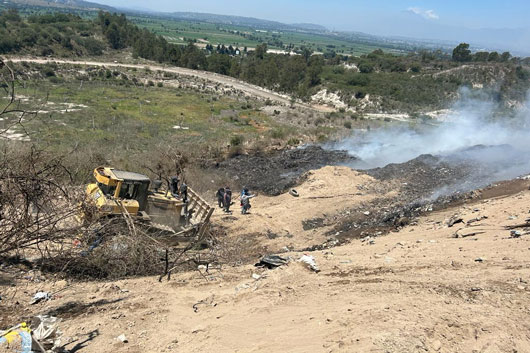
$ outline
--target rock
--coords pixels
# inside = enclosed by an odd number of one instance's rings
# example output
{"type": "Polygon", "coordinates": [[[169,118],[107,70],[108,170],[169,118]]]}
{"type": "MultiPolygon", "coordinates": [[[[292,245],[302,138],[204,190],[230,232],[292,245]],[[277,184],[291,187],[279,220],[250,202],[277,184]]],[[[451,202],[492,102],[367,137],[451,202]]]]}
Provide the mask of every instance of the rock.
{"type": "Polygon", "coordinates": [[[369,244],[372,245],[376,244],[375,243],[375,240],[371,239],[373,240],[369,240],[369,244]]]}
{"type": "Polygon", "coordinates": [[[440,341],[439,340],[435,340],[432,344],[432,349],[435,351],[440,351],[440,350],[442,347],[442,345],[440,341]]]}
{"type": "Polygon", "coordinates": [[[463,223],[463,218],[457,215],[455,215],[449,219],[447,226],[448,224],[448,227],[452,227],[455,224],[459,223],[463,223]]]}
{"type": "Polygon", "coordinates": [[[472,286],[471,291],[476,292],[476,291],[480,291],[483,289],[479,287],[473,287],[472,286]]]}
{"type": "Polygon", "coordinates": [[[520,290],[524,290],[527,288],[524,286],[520,285],[516,287],[520,290]]]}
{"type": "Polygon", "coordinates": [[[253,273],[252,276],[253,279],[258,280],[262,277],[261,276],[257,274],[253,273]]]}
{"type": "Polygon", "coordinates": [[[124,334],[120,334],[122,335],[119,335],[116,339],[122,342],[123,343],[128,343],[128,340],[124,334]]]}
{"type": "Polygon", "coordinates": [[[367,216],[371,214],[370,213],[369,211],[366,211],[362,213],[367,216]]]}

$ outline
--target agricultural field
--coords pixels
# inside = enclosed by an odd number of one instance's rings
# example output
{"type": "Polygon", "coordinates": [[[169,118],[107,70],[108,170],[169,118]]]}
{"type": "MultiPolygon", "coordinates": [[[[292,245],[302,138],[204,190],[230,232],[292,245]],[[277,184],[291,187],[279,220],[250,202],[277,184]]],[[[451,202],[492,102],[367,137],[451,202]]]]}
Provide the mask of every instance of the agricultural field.
{"type": "MultiPolygon", "coordinates": [[[[262,43],[267,43],[269,48],[279,50],[298,49],[305,46],[313,51],[322,53],[332,51],[347,55],[360,55],[369,53],[381,47],[378,43],[370,44],[358,43],[340,38],[336,35],[288,31],[276,31],[266,30],[260,31],[250,27],[234,26],[228,25],[186,21],[182,20],[143,16],[128,16],[129,20],[140,27],[145,28],[165,37],[170,43],[185,44],[191,40],[202,46],[209,44],[214,46],[221,45],[237,47],[241,49],[245,47],[253,48],[262,43]]],[[[389,52],[401,53],[403,52],[395,49],[388,49],[389,52]]]]}

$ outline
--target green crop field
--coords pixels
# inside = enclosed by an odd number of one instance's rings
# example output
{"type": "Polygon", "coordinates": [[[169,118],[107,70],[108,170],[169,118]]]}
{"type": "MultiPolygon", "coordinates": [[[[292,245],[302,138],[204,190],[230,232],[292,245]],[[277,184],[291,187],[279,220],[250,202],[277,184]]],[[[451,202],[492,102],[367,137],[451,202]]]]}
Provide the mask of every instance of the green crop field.
{"type": "MultiPolygon", "coordinates": [[[[140,16],[128,16],[130,20],[139,26],[150,30],[165,37],[169,41],[173,43],[184,44],[191,40],[204,45],[208,43],[215,46],[219,44],[242,48],[246,46],[252,48],[262,43],[267,43],[269,48],[273,49],[284,50],[288,48],[298,49],[305,46],[316,52],[334,51],[338,53],[353,55],[367,54],[381,47],[376,43],[372,44],[358,43],[340,38],[335,35],[285,31],[258,31],[254,28],[238,26],[187,21],[174,19],[140,16]]],[[[399,53],[403,52],[395,49],[390,49],[386,51],[399,53]]]]}

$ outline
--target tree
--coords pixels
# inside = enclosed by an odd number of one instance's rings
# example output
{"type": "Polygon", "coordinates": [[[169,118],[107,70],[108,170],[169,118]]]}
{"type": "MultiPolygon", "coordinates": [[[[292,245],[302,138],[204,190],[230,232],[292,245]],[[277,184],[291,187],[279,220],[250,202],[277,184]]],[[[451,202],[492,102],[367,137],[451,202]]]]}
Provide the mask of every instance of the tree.
{"type": "Polygon", "coordinates": [[[260,59],[263,59],[265,54],[267,53],[267,44],[265,43],[261,43],[263,44],[258,45],[255,50],[255,56],[260,59]]]}
{"type": "Polygon", "coordinates": [[[312,50],[304,46],[301,49],[302,55],[306,61],[307,63],[311,57],[313,53],[312,50]]]}
{"type": "Polygon", "coordinates": [[[500,61],[502,62],[506,62],[511,58],[511,54],[508,52],[503,52],[500,56],[500,61]]]}
{"type": "Polygon", "coordinates": [[[498,52],[494,51],[490,53],[488,57],[488,61],[493,62],[499,61],[500,55],[499,56],[498,52]]]}
{"type": "Polygon", "coordinates": [[[471,61],[472,57],[471,55],[471,51],[469,49],[469,44],[465,43],[461,43],[456,47],[454,49],[452,55],[452,59],[455,61],[462,62],[466,62],[471,61]]]}
{"type": "Polygon", "coordinates": [[[476,52],[473,57],[473,60],[477,62],[484,62],[488,61],[489,54],[491,54],[488,52],[483,51],[479,52],[476,52]]]}

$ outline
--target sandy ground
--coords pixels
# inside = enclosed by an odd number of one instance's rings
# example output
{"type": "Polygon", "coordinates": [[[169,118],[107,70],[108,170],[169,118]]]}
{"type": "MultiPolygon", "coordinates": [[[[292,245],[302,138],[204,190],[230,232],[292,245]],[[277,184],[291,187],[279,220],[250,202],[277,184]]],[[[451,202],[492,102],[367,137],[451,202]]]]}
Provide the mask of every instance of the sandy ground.
{"type": "MultiPolygon", "coordinates": [[[[142,69],[147,68],[153,71],[169,72],[181,75],[194,77],[203,79],[239,90],[251,96],[263,99],[268,99],[274,102],[286,105],[291,105],[291,97],[268,90],[261,87],[244,82],[231,77],[210,72],[190,69],[180,67],[170,66],[144,65],[129,64],[114,62],[79,61],[62,59],[50,58],[45,59],[30,57],[7,57],[8,60],[14,62],[29,62],[43,64],[54,62],[58,64],[66,64],[85,65],[103,67],[118,67],[142,69]]],[[[329,112],[331,108],[318,105],[308,105],[301,103],[296,103],[296,106],[304,108],[310,108],[318,111],[329,112]]]]}
{"type": "MultiPolygon", "coordinates": [[[[50,301],[27,307],[25,314],[49,313],[62,317],[63,342],[69,350],[83,352],[443,352],[530,352],[530,234],[513,239],[503,226],[523,223],[529,215],[530,191],[526,190],[509,196],[491,190],[487,193],[494,197],[423,216],[413,225],[377,238],[372,243],[356,239],[348,244],[312,253],[321,271],[317,274],[295,260],[303,254],[295,252],[283,254],[294,259],[289,264],[272,270],[247,265],[210,270],[205,279],[199,272],[181,273],[161,282],[152,277],[106,282],[71,283],[69,287],[66,281],[22,281],[15,287],[1,286],[3,305],[13,305],[14,299],[25,305],[37,290],[53,291],[67,287],[50,301]],[[457,213],[465,221],[448,228],[448,220],[457,213]],[[128,341],[124,344],[115,338],[124,333],[128,341]],[[456,232],[463,234],[478,233],[472,236],[454,238],[456,232]]],[[[307,198],[308,194],[319,196],[341,194],[356,190],[356,186],[375,182],[369,177],[341,167],[327,167],[313,173],[299,188],[300,199],[287,195],[255,198],[252,216],[233,215],[233,223],[225,222],[234,236],[244,234],[242,223],[247,224],[246,231],[263,231],[263,227],[286,230],[294,235],[289,241],[302,243],[323,236],[300,229],[300,218],[319,215],[324,205],[327,213],[338,212],[357,197],[371,198],[377,195],[338,196],[323,204],[307,198]]]]}
{"type": "Polygon", "coordinates": [[[327,238],[326,233],[331,230],[334,224],[318,224],[320,220],[326,219],[334,215],[346,213],[348,209],[381,197],[389,197],[396,193],[382,193],[383,185],[379,185],[374,178],[347,167],[328,166],[318,170],[309,172],[304,183],[295,189],[300,196],[295,197],[287,192],[281,195],[274,197],[259,195],[251,200],[252,207],[249,214],[242,216],[240,212],[238,194],[234,195],[235,199],[232,208],[232,214],[228,215],[219,209],[214,214],[214,221],[228,227],[230,237],[240,237],[246,234],[260,234],[260,242],[269,248],[279,250],[285,247],[299,249],[323,243],[327,238]],[[317,222],[315,226],[308,225],[304,230],[303,222],[317,222]]]}

